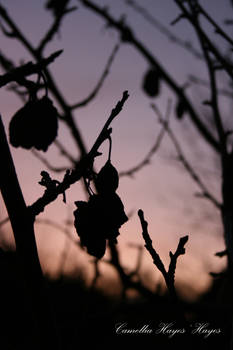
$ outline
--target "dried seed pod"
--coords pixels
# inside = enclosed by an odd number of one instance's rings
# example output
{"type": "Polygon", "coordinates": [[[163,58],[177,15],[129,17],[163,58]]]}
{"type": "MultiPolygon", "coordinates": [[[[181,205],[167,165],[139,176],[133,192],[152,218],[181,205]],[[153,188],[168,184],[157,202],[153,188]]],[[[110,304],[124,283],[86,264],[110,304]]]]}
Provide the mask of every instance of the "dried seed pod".
{"type": "Polygon", "coordinates": [[[11,120],[9,127],[9,131],[10,143],[15,147],[22,147],[28,149],[35,147],[36,149],[46,151],[49,145],[53,142],[57,135],[58,123],[57,111],[52,102],[49,98],[45,96],[41,99],[29,101],[18,111],[16,113],[11,120]]]}
{"type": "Polygon", "coordinates": [[[114,192],[117,190],[119,183],[119,176],[117,170],[111,163],[109,159],[104,166],[102,168],[98,174],[95,183],[97,191],[101,194],[114,192]]]}
{"type": "Polygon", "coordinates": [[[146,94],[151,97],[155,97],[159,95],[160,91],[160,76],[157,70],[155,69],[149,69],[144,76],[143,81],[143,85],[142,87],[146,94]]]}

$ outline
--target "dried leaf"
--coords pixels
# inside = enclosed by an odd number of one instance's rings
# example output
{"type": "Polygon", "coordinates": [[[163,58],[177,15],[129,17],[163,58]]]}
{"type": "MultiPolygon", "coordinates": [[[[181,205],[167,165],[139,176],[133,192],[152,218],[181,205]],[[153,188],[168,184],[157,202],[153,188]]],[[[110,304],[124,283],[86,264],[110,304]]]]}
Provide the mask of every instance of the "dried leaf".
{"type": "Polygon", "coordinates": [[[143,89],[146,93],[147,95],[151,97],[155,97],[159,95],[160,91],[160,76],[157,70],[153,69],[149,69],[146,73],[143,79],[143,89]]]}

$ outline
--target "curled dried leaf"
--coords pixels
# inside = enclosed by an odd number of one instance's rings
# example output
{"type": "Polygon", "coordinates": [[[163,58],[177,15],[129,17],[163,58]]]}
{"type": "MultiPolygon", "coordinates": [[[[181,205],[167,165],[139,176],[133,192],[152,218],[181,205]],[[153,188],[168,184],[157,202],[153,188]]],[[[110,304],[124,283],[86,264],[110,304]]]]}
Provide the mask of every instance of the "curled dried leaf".
{"type": "Polygon", "coordinates": [[[113,166],[110,160],[108,160],[97,175],[95,183],[97,191],[102,194],[107,193],[111,193],[116,191],[118,187],[119,183],[119,177],[117,169],[113,166]]]}
{"type": "Polygon", "coordinates": [[[154,69],[149,69],[144,76],[143,81],[143,89],[147,95],[151,97],[155,97],[159,95],[160,91],[160,82],[161,78],[160,75],[157,70],[153,68],[154,69]]]}
{"type": "Polygon", "coordinates": [[[39,150],[47,151],[48,147],[55,139],[57,135],[58,125],[58,114],[56,109],[53,105],[52,101],[46,96],[42,97],[44,98],[32,100],[26,103],[25,106],[18,110],[12,118],[10,122],[9,128],[9,132],[10,142],[12,146],[17,147],[21,147],[27,149],[34,147],[39,150]]]}
{"type": "Polygon", "coordinates": [[[74,212],[75,220],[74,224],[77,232],[80,238],[81,244],[87,248],[87,252],[95,257],[100,258],[104,255],[106,247],[106,240],[110,239],[117,243],[116,239],[119,234],[119,229],[128,219],[125,213],[123,204],[120,198],[115,192],[107,196],[101,195],[91,195],[88,202],[75,202],[77,208],[74,212]]]}

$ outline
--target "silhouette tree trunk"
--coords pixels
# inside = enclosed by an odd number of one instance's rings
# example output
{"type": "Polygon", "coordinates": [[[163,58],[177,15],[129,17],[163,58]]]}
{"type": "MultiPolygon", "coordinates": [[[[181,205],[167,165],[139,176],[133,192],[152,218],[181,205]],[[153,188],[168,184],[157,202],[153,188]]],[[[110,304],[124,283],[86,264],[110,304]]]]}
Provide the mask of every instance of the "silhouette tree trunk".
{"type": "Polygon", "coordinates": [[[55,331],[55,326],[48,297],[46,293],[44,281],[36,244],[34,229],[34,221],[27,208],[23,196],[18,180],[10,151],[1,117],[0,118],[0,147],[1,161],[2,165],[0,175],[0,188],[8,213],[12,227],[16,245],[16,251],[20,267],[22,283],[25,287],[26,295],[29,305],[34,315],[34,322],[35,322],[34,346],[36,343],[39,349],[50,349],[54,348],[59,349],[59,343],[56,344],[57,338],[55,331]]]}

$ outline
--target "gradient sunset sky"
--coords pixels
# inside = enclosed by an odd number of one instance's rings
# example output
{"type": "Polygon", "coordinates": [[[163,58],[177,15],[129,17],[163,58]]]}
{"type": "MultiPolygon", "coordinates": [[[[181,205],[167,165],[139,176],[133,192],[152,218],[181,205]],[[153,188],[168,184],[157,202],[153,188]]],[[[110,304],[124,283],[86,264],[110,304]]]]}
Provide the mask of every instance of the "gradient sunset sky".
{"type": "MultiPolygon", "coordinates": [[[[179,237],[189,234],[189,240],[186,247],[186,254],[180,258],[177,268],[177,280],[194,289],[204,288],[209,281],[208,271],[220,271],[225,262],[215,257],[214,253],[224,248],[220,218],[212,204],[195,196],[198,189],[176,158],[176,151],[166,135],[159,150],[151,159],[151,163],[135,174],[133,178],[121,177],[118,191],[124,203],[126,212],[130,215],[130,220],[122,227],[119,245],[123,264],[131,267],[135,265],[136,251],[130,244],[143,244],[140,222],[137,216],[138,209],[143,209],[155,247],[164,261],[169,262],[169,250],[175,251],[179,237]]],[[[143,57],[130,45],[122,43],[106,80],[98,95],[87,107],[78,109],[75,113],[76,120],[89,150],[116,103],[121,97],[124,90],[128,90],[130,96],[121,113],[112,124],[113,130],[112,138],[113,142],[112,162],[120,172],[129,169],[141,161],[153,145],[161,128],[149,104],[155,103],[164,115],[167,107],[168,99],[171,98],[173,112],[176,101],[174,96],[163,83],[160,94],[155,100],[146,96],[142,90],[143,77],[149,66],[143,57]]],[[[72,1],[72,5],[77,5],[78,9],[65,17],[60,31],[53,42],[47,46],[46,56],[57,50],[64,49],[63,53],[50,67],[57,83],[64,95],[71,104],[81,101],[92,91],[102,73],[115,44],[119,42],[119,35],[114,29],[106,27],[106,23],[98,16],[85,8],[77,1],[72,1]]],[[[180,85],[186,83],[188,74],[203,78],[207,75],[203,62],[193,57],[190,53],[170,41],[137,13],[122,0],[95,0],[95,4],[107,6],[116,19],[124,13],[135,34],[155,56],[180,85]]],[[[64,269],[68,272],[82,268],[89,274],[87,267],[91,257],[80,251],[74,243],[61,232],[48,225],[37,223],[36,234],[42,265],[46,272],[56,274],[60,266],[60,259],[65,249],[67,256],[64,269]]],[[[171,123],[184,152],[207,184],[209,189],[220,199],[219,171],[215,157],[186,118],[181,123],[176,120],[172,111],[171,123]]],[[[45,1],[13,0],[2,0],[1,4],[5,7],[30,42],[36,45],[49,27],[52,20],[51,14],[44,10],[45,1]]],[[[43,188],[38,183],[41,171],[47,168],[29,151],[11,148],[18,176],[27,205],[32,204],[43,192],[43,188]]],[[[195,47],[199,49],[196,38],[189,23],[184,20],[171,27],[170,23],[180,14],[173,0],[139,0],[136,2],[148,9],[151,14],[178,37],[192,42],[195,47]]],[[[77,183],[67,193],[67,204],[62,203],[62,197],[47,207],[45,213],[40,215],[39,219],[49,219],[64,226],[67,219],[73,220],[74,201],[86,199],[81,184],[77,183]]],[[[1,33],[1,51],[13,59],[17,65],[33,59],[18,40],[7,38],[1,33]]],[[[220,24],[229,31],[229,27],[224,26],[223,20],[231,17],[233,9],[228,0],[202,0],[201,3],[220,24]]],[[[5,87],[1,92],[1,112],[6,130],[13,115],[22,105],[22,101],[5,87]]],[[[142,262],[142,272],[146,270],[149,284],[163,279],[153,266],[151,258],[145,249],[142,262]]],[[[68,129],[60,122],[58,138],[75,157],[79,157],[68,129]]],[[[44,156],[55,166],[68,166],[68,163],[60,154],[53,144],[44,156]]],[[[207,89],[191,88],[189,94],[201,111],[203,96],[207,96],[207,89]]],[[[98,170],[107,161],[107,143],[100,149],[104,154],[95,162],[98,170]]],[[[10,224],[3,226],[2,245],[10,238],[10,224]]],[[[7,215],[1,198],[1,220],[7,215]]],[[[61,180],[64,174],[50,173],[52,177],[61,180]]],[[[77,234],[70,227],[72,239],[77,240],[77,234]]],[[[227,113],[230,109],[230,103],[225,108],[227,113]]]]}

